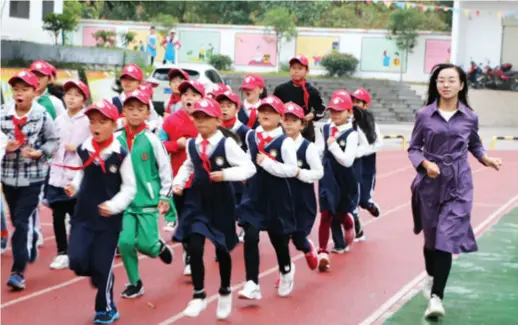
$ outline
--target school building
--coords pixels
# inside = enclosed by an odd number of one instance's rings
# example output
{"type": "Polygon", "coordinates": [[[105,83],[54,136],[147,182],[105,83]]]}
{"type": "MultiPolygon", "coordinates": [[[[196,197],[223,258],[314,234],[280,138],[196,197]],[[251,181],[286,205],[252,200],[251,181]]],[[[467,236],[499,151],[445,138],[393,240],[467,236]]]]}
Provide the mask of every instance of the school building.
{"type": "Polygon", "coordinates": [[[47,14],[54,13],[58,14],[63,12],[63,0],[53,0],[49,1],[35,0],[25,0],[21,1],[9,0],[0,0],[1,22],[0,34],[2,39],[27,41],[32,42],[50,44],[54,44],[53,36],[48,32],[42,29],[43,23],[43,19],[47,14]]]}

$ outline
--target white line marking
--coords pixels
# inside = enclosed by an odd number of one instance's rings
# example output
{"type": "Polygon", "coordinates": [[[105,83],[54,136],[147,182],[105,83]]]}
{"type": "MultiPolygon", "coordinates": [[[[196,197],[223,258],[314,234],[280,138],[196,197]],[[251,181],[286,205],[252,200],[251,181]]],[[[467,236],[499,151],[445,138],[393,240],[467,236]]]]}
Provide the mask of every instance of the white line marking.
{"type": "Polygon", "coordinates": [[[406,167],[400,168],[384,174],[376,177],[377,180],[386,178],[403,171],[405,171],[414,167],[408,166],[406,167]]]}
{"type": "MultiPolygon", "coordinates": [[[[410,205],[410,203],[404,203],[393,208],[383,213],[380,217],[376,218],[372,218],[365,222],[363,225],[364,228],[378,220],[397,211],[410,205]]],[[[159,323],[159,325],[169,325],[185,317],[183,311],[159,323]]],[[[278,272],[278,265],[264,271],[259,274],[259,279],[263,278],[273,273],[278,272]]],[[[218,294],[210,296],[206,299],[208,304],[216,301],[219,296],[218,294]]],[[[234,292],[238,289],[244,286],[245,282],[241,282],[231,287],[232,292],[234,292]]],[[[291,258],[292,262],[296,262],[304,257],[304,254],[300,253],[291,258]]]]}
{"type": "MultiPolygon", "coordinates": [[[[425,278],[427,272],[423,271],[415,278],[408,283],[402,288],[398,291],[381,306],[370,315],[361,322],[360,325],[369,325],[373,323],[378,319],[394,305],[409,291],[425,278]]],[[[498,209],[489,216],[480,224],[476,227],[474,231],[478,238],[480,232],[503,212],[517,201],[518,201],[518,194],[509,200],[498,209]]]]}

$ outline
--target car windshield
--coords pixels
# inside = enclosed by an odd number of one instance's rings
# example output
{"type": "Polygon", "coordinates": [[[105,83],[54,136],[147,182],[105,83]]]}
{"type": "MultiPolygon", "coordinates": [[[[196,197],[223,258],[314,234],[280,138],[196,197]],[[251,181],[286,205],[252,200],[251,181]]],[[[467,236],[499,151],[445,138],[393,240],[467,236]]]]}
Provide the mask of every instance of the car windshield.
{"type": "MultiPolygon", "coordinates": [[[[152,78],[162,81],[169,81],[168,74],[171,69],[172,68],[157,68],[153,73],[152,78]]],[[[191,79],[195,80],[199,79],[200,75],[198,71],[187,69],[183,69],[190,77],[191,79]]]]}

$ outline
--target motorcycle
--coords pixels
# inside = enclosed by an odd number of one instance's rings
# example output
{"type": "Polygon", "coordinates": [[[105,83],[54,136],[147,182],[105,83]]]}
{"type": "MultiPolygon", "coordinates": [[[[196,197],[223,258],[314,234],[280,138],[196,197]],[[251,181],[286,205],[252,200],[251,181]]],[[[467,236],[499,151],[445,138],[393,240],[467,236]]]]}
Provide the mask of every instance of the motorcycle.
{"type": "Polygon", "coordinates": [[[508,63],[504,63],[499,67],[491,68],[488,63],[485,70],[488,77],[486,85],[487,88],[505,90],[518,91],[518,71],[512,71],[512,64],[508,63]]]}
{"type": "Polygon", "coordinates": [[[468,86],[471,88],[478,89],[485,88],[487,80],[486,76],[485,76],[481,67],[482,64],[478,65],[473,61],[471,61],[470,69],[467,74],[468,86]]]}

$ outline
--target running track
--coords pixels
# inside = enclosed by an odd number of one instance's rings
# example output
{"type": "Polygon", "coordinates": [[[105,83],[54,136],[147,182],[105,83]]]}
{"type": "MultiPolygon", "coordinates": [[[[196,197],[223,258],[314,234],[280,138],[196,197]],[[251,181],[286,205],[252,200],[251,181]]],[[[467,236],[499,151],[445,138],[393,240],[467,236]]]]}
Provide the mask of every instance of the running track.
{"type": "MultiPolygon", "coordinates": [[[[344,325],[371,324],[415,284],[423,270],[421,237],[413,235],[409,201],[410,195],[409,186],[415,174],[404,151],[385,151],[378,155],[378,181],[375,198],[382,208],[382,217],[375,219],[363,211],[361,216],[367,238],[366,242],[355,244],[349,254],[332,256],[331,272],[321,274],[309,271],[302,255],[292,248],[292,258],[296,264],[295,287],[291,297],[279,298],[273,285],[277,277],[277,271],[275,255],[267,236],[263,236],[260,244],[261,254],[260,281],[263,299],[257,302],[238,300],[236,294],[245,279],[242,244],[233,251],[233,271],[232,282],[234,293],[233,312],[227,321],[217,321],[215,315],[219,280],[218,265],[214,261],[213,245],[207,244],[205,253],[206,273],[206,290],[209,296],[209,306],[198,318],[188,319],[181,315],[192,294],[192,288],[187,278],[182,275],[181,246],[171,243],[177,258],[169,267],[159,261],[142,257],[140,264],[142,278],[146,292],[143,296],[133,300],[125,300],[118,297],[127,279],[120,258],[115,261],[115,298],[121,317],[116,324],[214,324],[221,323],[259,325],[306,325],[344,325]]],[[[50,212],[43,208],[42,220],[45,244],[36,263],[27,267],[27,291],[11,293],[5,285],[12,261],[11,252],[7,251],[1,258],[1,307],[2,325],[92,324],[94,293],[87,278],[77,278],[68,270],[55,271],[47,268],[55,254],[50,212]]],[[[518,184],[515,180],[518,157],[517,152],[505,151],[494,155],[504,158],[504,168],[498,173],[483,167],[471,158],[475,187],[475,204],[472,217],[473,225],[483,231],[518,202],[518,184]]],[[[313,242],[317,242],[317,222],[312,234],[313,242]]],[[[163,232],[164,238],[169,238],[171,234],[163,232]]]]}

